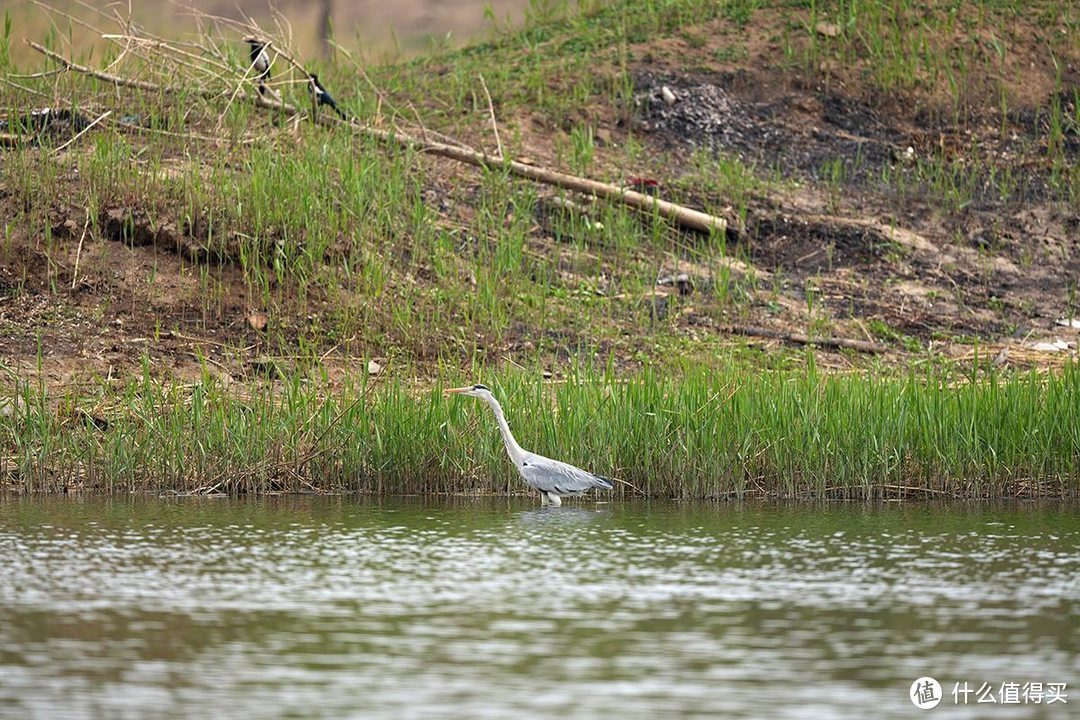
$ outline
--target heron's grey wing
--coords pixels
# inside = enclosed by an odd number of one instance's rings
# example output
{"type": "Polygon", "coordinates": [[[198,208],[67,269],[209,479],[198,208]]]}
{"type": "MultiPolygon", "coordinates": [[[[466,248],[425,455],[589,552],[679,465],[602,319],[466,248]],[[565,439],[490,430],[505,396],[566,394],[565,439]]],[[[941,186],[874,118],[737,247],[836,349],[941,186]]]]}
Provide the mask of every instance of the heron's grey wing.
{"type": "Polygon", "coordinates": [[[533,455],[525,459],[521,472],[526,481],[541,492],[552,492],[559,495],[581,494],[592,488],[612,489],[612,484],[605,478],[587,472],[569,464],[541,456],[533,455]]]}

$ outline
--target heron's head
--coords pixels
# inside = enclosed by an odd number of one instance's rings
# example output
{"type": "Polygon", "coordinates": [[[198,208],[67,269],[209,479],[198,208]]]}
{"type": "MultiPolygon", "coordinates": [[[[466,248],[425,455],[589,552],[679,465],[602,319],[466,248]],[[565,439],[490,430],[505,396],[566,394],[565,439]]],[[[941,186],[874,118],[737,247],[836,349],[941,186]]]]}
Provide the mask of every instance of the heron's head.
{"type": "Polygon", "coordinates": [[[493,397],[491,391],[485,386],[481,384],[477,384],[469,386],[447,389],[443,393],[447,395],[460,394],[485,399],[493,397]]]}

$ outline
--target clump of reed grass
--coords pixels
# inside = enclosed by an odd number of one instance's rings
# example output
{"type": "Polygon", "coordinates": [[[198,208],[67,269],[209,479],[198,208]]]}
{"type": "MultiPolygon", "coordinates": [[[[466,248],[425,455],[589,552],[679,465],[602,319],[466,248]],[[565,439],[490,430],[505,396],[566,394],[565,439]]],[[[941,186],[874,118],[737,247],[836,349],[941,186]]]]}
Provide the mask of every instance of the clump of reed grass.
{"type": "MultiPolygon", "coordinates": [[[[828,375],[819,373],[811,368],[746,375],[733,365],[719,370],[691,369],[676,379],[646,371],[624,379],[609,371],[584,372],[565,382],[549,384],[522,370],[483,378],[503,400],[514,432],[523,446],[624,480],[615,494],[687,498],[766,496],[875,498],[911,495],[966,497],[1075,494],[1080,486],[1080,371],[1072,364],[1058,374],[992,372],[979,380],[947,368],[904,375],[828,375]]],[[[315,382],[266,383],[237,393],[210,377],[192,385],[161,384],[146,376],[118,391],[50,397],[24,383],[0,423],[0,471],[11,488],[31,493],[89,488],[111,492],[246,493],[293,491],[427,494],[523,492],[505,456],[501,441],[485,406],[442,398],[438,385],[416,392],[397,382],[375,387],[364,378],[332,392],[315,382]]]]}

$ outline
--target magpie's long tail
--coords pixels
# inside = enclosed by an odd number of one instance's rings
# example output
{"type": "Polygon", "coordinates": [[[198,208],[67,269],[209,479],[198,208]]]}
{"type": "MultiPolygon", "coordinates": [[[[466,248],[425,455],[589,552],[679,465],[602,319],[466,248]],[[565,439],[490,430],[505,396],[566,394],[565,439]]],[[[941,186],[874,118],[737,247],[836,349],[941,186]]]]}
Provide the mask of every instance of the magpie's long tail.
{"type": "Polygon", "coordinates": [[[350,120],[347,114],[339,108],[336,102],[332,107],[342,120],[346,121],[350,120]]]}

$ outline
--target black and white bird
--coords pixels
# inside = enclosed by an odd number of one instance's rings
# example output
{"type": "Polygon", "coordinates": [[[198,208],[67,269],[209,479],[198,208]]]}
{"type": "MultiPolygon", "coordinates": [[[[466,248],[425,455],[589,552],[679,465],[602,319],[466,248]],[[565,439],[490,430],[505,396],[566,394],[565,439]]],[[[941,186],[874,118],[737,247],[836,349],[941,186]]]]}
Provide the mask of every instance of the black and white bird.
{"type": "Polygon", "coordinates": [[[270,69],[271,63],[270,58],[266,50],[268,43],[252,36],[244,39],[249,44],[251,65],[250,70],[257,84],[260,95],[265,95],[269,89],[265,83],[269,81],[271,74],[270,69]]]}
{"type": "Polygon", "coordinates": [[[311,92],[313,102],[316,106],[316,110],[320,106],[325,105],[331,108],[344,120],[348,120],[347,116],[338,106],[334,99],[320,82],[316,74],[312,73],[309,76],[309,88],[311,92]]]}

